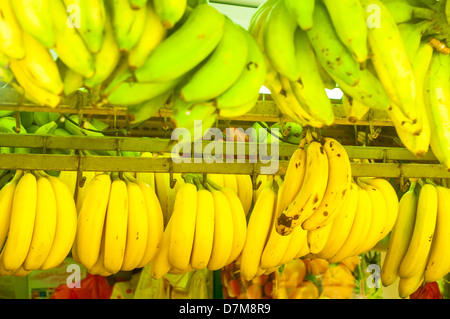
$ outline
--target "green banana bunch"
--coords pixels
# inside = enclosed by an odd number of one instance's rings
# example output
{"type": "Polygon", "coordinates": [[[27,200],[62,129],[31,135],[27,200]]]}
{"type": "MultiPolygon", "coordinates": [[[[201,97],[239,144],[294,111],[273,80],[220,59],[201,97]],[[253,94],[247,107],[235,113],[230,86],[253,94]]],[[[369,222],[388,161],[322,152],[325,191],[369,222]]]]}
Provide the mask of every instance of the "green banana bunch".
{"type": "Polygon", "coordinates": [[[160,82],[173,80],[180,77],[197,66],[215,49],[222,37],[225,23],[225,16],[219,12],[213,7],[206,4],[202,4],[194,8],[188,18],[182,25],[155,48],[143,65],[135,70],[135,76],[138,82],[160,82]]]}
{"type": "Polygon", "coordinates": [[[58,127],[58,124],[54,121],[52,121],[39,127],[34,133],[36,135],[52,135],[58,127]]]}
{"type": "Polygon", "coordinates": [[[353,55],[347,47],[342,42],[339,37],[333,24],[330,16],[325,6],[317,1],[315,8],[314,15],[315,26],[307,32],[310,42],[314,49],[318,60],[326,71],[332,76],[349,86],[355,86],[360,80],[360,67],[358,62],[354,59],[353,55]]]}
{"type": "Polygon", "coordinates": [[[121,51],[130,52],[138,42],[142,35],[145,27],[146,21],[147,11],[145,7],[138,9],[133,9],[130,4],[129,0],[115,0],[111,2],[111,8],[112,22],[115,32],[117,42],[121,51]]]}
{"type": "Polygon", "coordinates": [[[182,99],[188,102],[208,101],[218,97],[232,86],[237,80],[243,71],[248,58],[248,47],[246,38],[239,26],[235,24],[232,20],[227,17],[225,19],[223,35],[219,43],[214,51],[205,61],[190,77],[189,81],[181,87],[180,92],[182,99]]]}

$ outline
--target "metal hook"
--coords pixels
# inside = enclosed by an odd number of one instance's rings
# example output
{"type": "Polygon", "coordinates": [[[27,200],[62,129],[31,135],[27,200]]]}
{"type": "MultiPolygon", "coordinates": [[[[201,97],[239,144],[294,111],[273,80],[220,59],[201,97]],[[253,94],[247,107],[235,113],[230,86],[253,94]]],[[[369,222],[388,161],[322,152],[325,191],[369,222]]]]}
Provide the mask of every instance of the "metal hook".
{"type": "Polygon", "coordinates": [[[175,186],[177,181],[178,180],[174,179],[173,174],[173,169],[172,162],[170,162],[169,173],[170,183],[170,187],[172,190],[175,186]]]}

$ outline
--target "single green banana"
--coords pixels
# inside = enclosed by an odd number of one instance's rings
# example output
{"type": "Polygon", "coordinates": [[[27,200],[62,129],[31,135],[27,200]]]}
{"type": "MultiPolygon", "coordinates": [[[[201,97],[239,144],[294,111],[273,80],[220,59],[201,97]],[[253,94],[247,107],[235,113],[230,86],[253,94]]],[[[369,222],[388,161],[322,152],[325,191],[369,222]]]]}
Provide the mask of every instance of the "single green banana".
{"type": "Polygon", "coordinates": [[[323,4],[317,2],[314,13],[315,26],[307,32],[310,42],[314,49],[318,60],[326,71],[335,78],[338,78],[342,82],[349,86],[355,86],[360,80],[360,68],[359,64],[355,59],[350,51],[342,42],[339,38],[338,35],[326,8],[323,4]]]}
{"type": "Polygon", "coordinates": [[[23,30],[20,25],[15,15],[13,10],[12,5],[13,0],[4,0],[0,2],[0,51],[4,52],[9,58],[15,59],[19,60],[24,58],[26,51],[24,47],[22,38],[23,30]]]}
{"type": "MultiPolygon", "coordinates": [[[[34,112],[24,111],[19,113],[21,123],[25,128],[28,132],[28,127],[33,124],[34,120],[34,112]]],[[[0,113],[1,115],[1,112],[5,112],[4,111],[0,111],[0,113]]],[[[9,112],[13,112],[11,111],[6,111],[9,112]]]]}
{"type": "Polygon", "coordinates": [[[201,63],[215,49],[223,35],[225,16],[212,6],[205,4],[195,7],[184,24],[177,30],[165,39],[149,56],[145,63],[140,67],[135,70],[135,77],[140,82],[158,82],[169,81],[180,77],[201,63]]]}
{"type": "Polygon", "coordinates": [[[165,82],[155,82],[143,83],[127,81],[120,84],[114,89],[110,91],[106,99],[109,104],[116,105],[133,105],[145,102],[173,89],[186,77],[183,76],[177,79],[165,82]]]}
{"type": "Polygon", "coordinates": [[[332,104],[325,90],[325,86],[316,63],[316,56],[306,33],[306,32],[298,28],[296,31],[294,40],[296,51],[296,58],[298,67],[300,71],[300,77],[299,81],[292,82],[291,85],[292,89],[298,100],[303,100],[309,114],[313,117],[322,122],[327,126],[331,125],[334,121],[335,117],[332,104]]]}
{"type": "Polygon", "coordinates": [[[258,102],[260,93],[258,93],[250,100],[239,105],[235,105],[234,107],[230,108],[218,108],[219,112],[219,116],[223,118],[238,118],[246,114],[252,110],[258,102]]]}
{"type": "MultiPolygon", "coordinates": [[[[15,114],[15,111],[0,111],[0,117],[9,117],[15,114]]],[[[22,121],[21,122],[22,124],[22,121]]]]}
{"type": "Polygon", "coordinates": [[[388,109],[390,104],[390,100],[383,87],[381,83],[375,75],[367,69],[364,69],[359,71],[360,77],[359,81],[355,86],[351,86],[346,83],[339,78],[332,75],[333,80],[336,82],[338,87],[346,94],[356,100],[373,109],[386,110],[388,109]]]}
{"type": "Polygon", "coordinates": [[[30,125],[28,128],[26,128],[28,134],[34,134],[39,128],[39,126],[35,124],[30,125]]]}
{"type": "Polygon", "coordinates": [[[240,27],[227,17],[225,21],[223,36],[217,47],[204,64],[197,69],[191,76],[189,80],[180,90],[181,97],[188,102],[192,102],[207,101],[216,98],[230,88],[236,82],[243,71],[248,57],[248,46],[245,36],[240,27]]]}
{"type": "Polygon", "coordinates": [[[160,16],[162,23],[166,29],[170,29],[174,27],[176,23],[180,21],[186,9],[187,5],[187,0],[152,0],[155,7],[156,13],[160,16]]]}
{"type": "Polygon", "coordinates": [[[425,83],[427,84],[424,90],[425,100],[428,117],[430,119],[431,135],[430,145],[433,152],[441,164],[450,172],[450,81],[449,77],[450,71],[450,56],[435,51],[433,55],[428,76],[425,83]]]}
{"type": "Polygon", "coordinates": [[[343,0],[339,1],[327,0],[322,0],[327,9],[338,36],[345,45],[352,53],[357,61],[360,63],[364,63],[369,57],[368,42],[367,38],[368,36],[366,18],[361,4],[359,0],[343,0]]]}
{"type": "MultiPolygon", "coordinates": [[[[413,122],[417,121],[418,111],[414,101],[415,97],[415,84],[413,68],[404,44],[398,27],[388,10],[380,0],[361,0],[363,7],[367,10],[368,6],[376,5],[380,10],[380,15],[381,19],[379,27],[375,27],[369,28],[368,37],[372,56],[371,60],[390,99],[397,105],[407,118],[413,122]],[[379,75],[384,74],[384,76],[379,75]]],[[[367,12],[367,18],[369,19],[371,13],[367,12]]]]}
{"type": "Polygon", "coordinates": [[[89,50],[94,54],[99,52],[103,45],[104,32],[106,15],[106,10],[104,0],[63,0],[67,7],[72,4],[76,4],[79,6],[80,22],[80,26],[77,30],[85,42],[89,50]]]}
{"type": "Polygon", "coordinates": [[[42,126],[50,122],[51,121],[49,118],[49,113],[47,112],[34,112],[34,121],[38,126],[42,126]]]}
{"type": "Polygon", "coordinates": [[[121,51],[128,52],[137,44],[143,33],[145,26],[147,12],[146,8],[136,9],[131,8],[129,0],[114,0],[111,2],[112,14],[112,22],[115,32],[117,42],[121,51]]]}
{"type": "Polygon", "coordinates": [[[216,98],[216,104],[219,109],[232,108],[246,104],[253,100],[256,93],[259,97],[259,92],[265,81],[267,68],[266,65],[265,58],[260,48],[254,38],[250,35],[251,34],[240,27],[246,39],[248,50],[248,54],[246,63],[244,69],[238,79],[229,89],[216,98]]]}
{"type": "Polygon", "coordinates": [[[47,48],[52,48],[56,42],[55,32],[53,27],[50,6],[52,1],[48,0],[35,1],[33,0],[15,0],[11,2],[15,14],[23,30],[38,40],[43,45],[47,48]]]}
{"type": "Polygon", "coordinates": [[[173,105],[173,110],[171,116],[171,124],[175,129],[180,128],[188,130],[192,138],[196,137],[201,138],[206,131],[208,129],[213,125],[218,115],[217,108],[211,103],[198,103],[186,102],[182,100],[179,94],[175,93],[173,105]],[[200,137],[199,135],[194,133],[201,133],[200,137]]]}
{"type": "Polygon", "coordinates": [[[294,37],[295,31],[298,27],[296,19],[291,14],[286,7],[283,1],[279,1],[273,5],[267,17],[264,29],[264,40],[265,52],[275,70],[287,78],[291,81],[295,81],[299,79],[299,72],[295,58],[294,37]]]}
{"type": "Polygon", "coordinates": [[[40,127],[39,128],[34,134],[37,135],[52,135],[58,127],[57,123],[53,121],[50,122],[40,127]]]}
{"type": "Polygon", "coordinates": [[[167,30],[162,24],[160,18],[156,12],[152,3],[149,3],[147,7],[147,16],[145,28],[142,36],[139,41],[133,49],[129,52],[128,57],[128,61],[129,67],[133,70],[143,65],[146,60],[151,52],[167,37],[167,30]]]}
{"type": "Polygon", "coordinates": [[[165,106],[166,103],[172,94],[172,91],[168,91],[154,98],[141,103],[135,105],[131,105],[127,106],[126,117],[130,124],[136,124],[141,123],[147,120],[156,115],[161,108],[165,106]]]}
{"type": "Polygon", "coordinates": [[[404,44],[406,52],[407,52],[411,62],[414,61],[414,58],[420,46],[422,38],[424,34],[433,22],[425,20],[417,23],[404,23],[398,24],[398,28],[404,44]]]}
{"type": "Polygon", "coordinates": [[[114,30],[111,19],[108,13],[105,18],[104,34],[102,46],[98,52],[94,56],[95,74],[90,78],[84,80],[84,85],[88,88],[92,89],[104,82],[114,71],[121,58],[121,54],[119,46],[117,42],[114,30]]]}
{"type": "Polygon", "coordinates": [[[0,132],[3,133],[8,133],[15,134],[19,133],[21,134],[25,134],[27,133],[25,128],[20,123],[19,132],[17,130],[17,122],[15,117],[10,116],[0,117],[0,132]]]}
{"type": "Polygon", "coordinates": [[[386,1],[388,2],[383,1],[386,7],[389,11],[392,17],[397,24],[408,22],[415,19],[422,19],[433,20],[437,14],[433,10],[424,7],[420,7],[412,5],[406,1],[395,0],[393,1],[386,1]]]}
{"type": "Polygon", "coordinates": [[[52,48],[61,60],[71,69],[83,75],[84,77],[89,78],[93,76],[95,72],[94,61],[93,55],[86,45],[83,39],[77,31],[76,26],[70,19],[63,2],[61,1],[53,1],[51,8],[51,13],[55,32],[56,40],[55,44],[52,48]],[[69,23],[74,24],[69,27],[69,23]]]}
{"type": "Polygon", "coordinates": [[[313,17],[315,6],[315,0],[301,0],[303,1],[295,0],[284,0],[286,6],[288,10],[296,19],[298,24],[302,30],[306,31],[312,28],[314,24],[313,17]]]}
{"type": "Polygon", "coordinates": [[[133,74],[128,65],[126,58],[122,58],[119,62],[110,76],[104,81],[100,84],[101,88],[101,93],[102,97],[108,96],[107,95],[122,83],[126,81],[133,81],[133,74]]]}

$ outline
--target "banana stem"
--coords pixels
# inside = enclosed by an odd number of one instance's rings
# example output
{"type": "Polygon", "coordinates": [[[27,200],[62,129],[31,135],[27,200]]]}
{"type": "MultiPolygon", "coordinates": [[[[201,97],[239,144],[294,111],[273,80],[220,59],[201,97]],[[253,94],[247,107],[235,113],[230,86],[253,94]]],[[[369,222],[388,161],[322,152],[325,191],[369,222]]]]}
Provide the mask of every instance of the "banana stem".
{"type": "Polygon", "coordinates": [[[137,182],[137,179],[130,174],[131,173],[125,172],[123,173],[123,177],[125,181],[125,182],[130,183],[130,182],[135,183],[137,182]]]}

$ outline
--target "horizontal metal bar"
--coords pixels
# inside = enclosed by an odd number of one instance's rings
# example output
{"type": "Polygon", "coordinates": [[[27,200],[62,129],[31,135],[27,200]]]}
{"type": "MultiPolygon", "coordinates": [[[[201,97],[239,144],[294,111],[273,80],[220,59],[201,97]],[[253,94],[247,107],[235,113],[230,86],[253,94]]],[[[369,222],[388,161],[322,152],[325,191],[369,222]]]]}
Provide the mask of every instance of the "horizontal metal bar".
{"type": "MultiPolygon", "coordinates": [[[[154,153],[171,152],[172,147],[179,142],[168,139],[150,138],[120,137],[110,137],[66,136],[23,134],[16,134],[0,133],[0,146],[28,148],[64,149],[108,151],[117,151],[150,152],[154,153]]],[[[367,159],[391,161],[436,161],[434,154],[430,151],[421,158],[416,157],[407,149],[400,147],[368,147],[344,145],[350,159],[367,159]]],[[[223,155],[227,153],[227,148],[230,144],[234,146],[234,154],[238,154],[238,150],[244,150],[239,154],[256,155],[253,150],[259,151],[259,146],[251,143],[233,142],[224,142],[222,151],[223,155]]],[[[293,154],[297,147],[296,145],[281,142],[278,146],[278,153],[280,158],[289,157],[293,154]]],[[[209,141],[202,141],[201,147],[191,144],[190,148],[194,158],[203,154],[205,149],[211,142],[209,141]],[[202,154],[195,154],[199,149],[201,150],[202,154]]],[[[269,149],[267,154],[271,154],[269,144],[269,149]]]]}
{"type": "MultiPolygon", "coordinates": [[[[247,162],[241,163],[207,163],[203,161],[199,163],[173,163],[170,157],[143,158],[129,157],[90,156],[68,155],[28,154],[0,154],[0,169],[9,169],[65,171],[75,171],[79,169],[86,171],[125,172],[147,172],[166,173],[171,171],[175,173],[208,173],[231,174],[265,174],[263,168],[268,168],[270,164],[258,162],[254,163],[247,162]]],[[[399,177],[414,178],[450,178],[450,174],[444,166],[439,164],[419,164],[415,163],[409,164],[385,163],[352,163],[352,177],[372,177],[395,178],[399,177]]],[[[275,175],[284,175],[289,161],[273,162],[279,170],[269,173],[275,175]]]]}
{"type": "MultiPolygon", "coordinates": [[[[93,107],[90,102],[91,98],[89,93],[84,93],[79,91],[67,97],[62,101],[61,105],[55,108],[35,105],[27,101],[23,101],[23,97],[13,88],[8,87],[6,88],[0,88],[0,110],[7,110],[23,112],[50,112],[76,114],[80,112],[87,115],[99,115],[106,116],[111,115],[126,118],[126,107],[121,105],[105,105],[101,107],[93,107]]],[[[270,122],[289,121],[293,121],[288,116],[282,115],[272,99],[268,96],[262,94],[261,99],[256,103],[254,108],[238,118],[230,118],[218,117],[218,120],[238,122],[250,122],[261,121],[270,122]]],[[[373,110],[370,119],[367,117],[355,123],[349,122],[346,116],[342,105],[333,99],[333,109],[336,118],[333,125],[389,126],[393,126],[393,123],[388,116],[386,112],[378,110],[373,110]]],[[[171,107],[166,104],[155,117],[167,118],[171,116],[172,112],[171,107]]]]}

